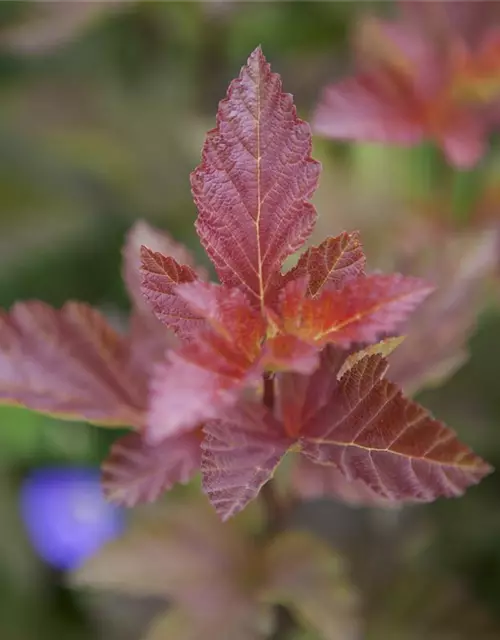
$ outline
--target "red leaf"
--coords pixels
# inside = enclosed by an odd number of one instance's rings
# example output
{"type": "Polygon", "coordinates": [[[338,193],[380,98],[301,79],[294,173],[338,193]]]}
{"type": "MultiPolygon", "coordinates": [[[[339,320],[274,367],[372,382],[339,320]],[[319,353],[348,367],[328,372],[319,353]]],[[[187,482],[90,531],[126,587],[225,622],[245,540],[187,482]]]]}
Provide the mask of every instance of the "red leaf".
{"type": "Polygon", "coordinates": [[[419,112],[419,102],[406,82],[399,87],[399,82],[390,71],[385,74],[377,76],[366,73],[344,79],[333,85],[327,87],[323,92],[313,118],[312,126],[315,133],[329,138],[343,140],[354,140],[411,146],[418,143],[424,138],[425,130],[422,116],[419,112]]]}
{"type": "Polygon", "coordinates": [[[185,246],[174,241],[167,232],[154,227],[141,220],[134,224],[128,232],[122,253],[123,257],[122,274],[130,297],[135,307],[150,315],[152,314],[151,306],[147,303],[141,290],[141,263],[141,247],[145,245],[149,250],[148,255],[158,253],[172,258],[179,264],[193,269],[200,278],[205,278],[206,274],[200,267],[196,267],[194,259],[185,246]]]}
{"type": "Polygon", "coordinates": [[[202,466],[203,488],[221,518],[226,520],[240,511],[257,496],[261,488],[272,476],[275,469],[293,441],[284,435],[280,424],[263,406],[255,404],[241,405],[226,418],[208,423],[204,428],[206,437],[202,445],[202,466]]]}
{"type": "Polygon", "coordinates": [[[432,139],[442,148],[449,161],[456,166],[465,168],[473,166],[484,153],[487,131],[492,125],[486,107],[495,107],[500,95],[500,75],[498,71],[498,51],[493,31],[484,31],[481,43],[475,42],[472,47],[458,31],[454,31],[442,3],[427,3],[430,7],[414,9],[415,13],[425,14],[425,19],[417,21],[407,12],[401,20],[393,22],[364,21],[356,46],[362,68],[361,72],[327,88],[324,92],[314,118],[314,130],[330,138],[413,145],[424,139],[432,139]]]}
{"type": "Polygon", "coordinates": [[[191,181],[193,196],[198,209],[197,231],[224,285],[243,287],[253,303],[261,307],[273,297],[280,282],[280,270],[284,260],[302,246],[312,230],[316,217],[315,209],[308,201],[316,187],[321,165],[310,158],[311,138],[309,126],[297,117],[291,96],[282,92],[280,77],[272,73],[259,47],[253,52],[238,78],[230,85],[226,99],[219,104],[217,127],[208,134],[203,150],[202,163],[192,174],[191,181]]]}
{"type": "Polygon", "coordinates": [[[312,373],[317,368],[319,361],[318,348],[307,343],[292,335],[281,335],[267,340],[263,348],[260,362],[262,369],[269,371],[294,371],[304,374],[312,373]]]}
{"type": "Polygon", "coordinates": [[[382,497],[361,479],[349,480],[334,466],[314,463],[304,456],[296,456],[292,472],[291,481],[294,492],[301,498],[305,500],[312,500],[322,498],[332,498],[353,506],[392,507],[398,505],[382,497]]]}
{"type": "Polygon", "coordinates": [[[146,405],[146,381],[141,370],[137,371],[131,364],[130,346],[126,339],[119,335],[98,312],[87,305],[69,302],[59,311],[41,302],[28,302],[15,305],[9,314],[0,314],[0,400],[17,403],[34,410],[58,415],[70,419],[83,419],[100,424],[141,426],[146,405]]]}
{"type": "Polygon", "coordinates": [[[307,292],[309,296],[313,297],[320,293],[324,287],[337,290],[342,288],[350,281],[364,274],[366,259],[359,238],[357,231],[350,234],[343,232],[340,236],[327,238],[318,247],[312,247],[302,254],[296,266],[285,275],[284,283],[287,283],[295,279],[308,278],[308,287],[307,292]]]}
{"type": "MultiPolygon", "coordinates": [[[[467,234],[448,239],[446,243],[435,245],[432,251],[432,263],[428,271],[439,284],[437,289],[410,318],[402,330],[406,336],[404,342],[388,359],[390,365],[388,375],[391,380],[402,386],[407,393],[413,393],[425,386],[433,385],[452,375],[468,356],[466,345],[475,328],[480,311],[485,302],[484,287],[496,269],[498,249],[496,236],[488,230],[478,234],[467,234]]],[[[432,243],[428,239],[427,246],[432,243]]],[[[415,265],[409,264],[416,270],[415,265]]]]}
{"type": "Polygon", "coordinates": [[[194,341],[169,354],[169,362],[158,367],[151,386],[151,400],[147,437],[154,442],[188,429],[195,428],[200,422],[218,417],[221,410],[235,403],[242,390],[259,379],[262,369],[259,358],[265,325],[261,314],[250,305],[243,292],[237,289],[228,289],[212,284],[195,283],[178,287],[178,297],[189,309],[193,308],[206,319],[206,324],[210,329],[199,334],[194,341]]]}
{"type": "Polygon", "coordinates": [[[203,327],[203,323],[199,316],[193,313],[188,306],[176,293],[176,286],[181,283],[194,282],[197,278],[197,273],[188,265],[180,265],[174,258],[165,256],[160,253],[151,250],[144,246],[141,248],[142,270],[142,293],[160,321],[182,339],[187,340],[191,339],[193,335],[203,327]]]}
{"type": "Polygon", "coordinates": [[[348,282],[342,290],[325,291],[316,298],[307,298],[304,293],[308,282],[297,280],[289,283],[283,293],[281,302],[282,330],[307,341],[323,344],[330,342],[346,347],[356,342],[367,343],[376,341],[382,334],[393,332],[433,289],[422,280],[398,275],[373,275],[348,282]]]}
{"type": "Polygon", "coordinates": [[[400,501],[431,501],[441,496],[451,497],[461,495],[467,487],[477,483],[491,471],[490,467],[467,447],[458,441],[454,432],[430,416],[421,406],[404,397],[397,386],[382,378],[387,368],[387,362],[380,356],[370,356],[360,361],[344,375],[328,402],[303,428],[302,450],[311,460],[324,464],[333,464],[350,480],[360,479],[384,499],[400,501]]]}
{"type": "Polygon", "coordinates": [[[148,446],[141,434],[133,433],[119,438],[113,445],[109,455],[102,465],[104,492],[111,501],[131,507],[141,502],[152,502],[176,483],[187,483],[198,470],[200,466],[200,434],[194,431],[179,436],[165,439],[156,446],[148,446]]]}

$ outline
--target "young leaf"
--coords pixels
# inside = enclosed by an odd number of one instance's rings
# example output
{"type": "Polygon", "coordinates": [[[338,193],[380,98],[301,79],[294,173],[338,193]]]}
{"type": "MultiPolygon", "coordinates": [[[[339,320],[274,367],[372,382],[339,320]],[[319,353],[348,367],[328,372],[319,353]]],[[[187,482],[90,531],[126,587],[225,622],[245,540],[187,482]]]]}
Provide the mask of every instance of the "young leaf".
{"type": "Polygon", "coordinates": [[[312,297],[318,295],[324,287],[337,290],[341,289],[351,280],[364,275],[366,261],[360,241],[358,232],[354,232],[350,234],[344,232],[340,236],[327,238],[318,247],[312,247],[302,254],[296,266],[285,275],[284,283],[297,279],[307,278],[308,283],[307,294],[312,297]]]}
{"type": "Polygon", "coordinates": [[[150,225],[142,220],[138,220],[129,231],[122,252],[123,261],[122,268],[123,279],[134,306],[148,314],[152,313],[151,307],[145,299],[141,289],[141,247],[146,246],[149,250],[148,255],[158,253],[172,258],[180,265],[185,265],[194,271],[202,279],[206,277],[204,270],[196,266],[194,259],[186,247],[176,242],[164,231],[150,225]]]}
{"type": "Polygon", "coordinates": [[[102,481],[106,497],[116,503],[131,507],[141,502],[152,502],[176,483],[187,483],[199,469],[201,454],[200,446],[201,438],[199,432],[194,431],[167,439],[154,446],[148,445],[143,436],[137,433],[129,434],[120,438],[114,443],[108,456],[102,466],[102,481]]]}
{"type": "Polygon", "coordinates": [[[338,379],[342,378],[344,374],[348,371],[361,360],[367,356],[380,355],[386,358],[396,349],[398,348],[405,339],[405,336],[400,336],[398,337],[388,338],[365,348],[359,351],[356,351],[347,356],[342,366],[336,375],[338,379]]]}
{"type": "Polygon", "coordinates": [[[321,637],[330,640],[354,640],[359,637],[357,606],[357,596],[347,583],[344,567],[340,559],[325,543],[308,533],[289,531],[275,537],[266,550],[267,582],[265,596],[271,602],[283,604],[292,609],[305,623],[318,631],[321,637]]]}
{"type": "Polygon", "coordinates": [[[310,234],[316,219],[315,209],[308,201],[317,186],[320,165],[311,158],[311,136],[309,126],[297,117],[291,95],[282,92],[280,77],[272,72],[259,47],[250,56],[238,79],[231,82],[226,99],[219,104],[216,128],[209,133],[204,146],[201,165],[191,175],[192,193],[199,212],[196,227],[202,243],[213,262],[222,283],[243,288],[254,304],[261,308],[272,299],[281,280],[280,270],[285,259],[299,249],[310,234]]]}
{"type": "Polygon", "coordinates": [[[272,476],[275,469],[293,441],[285,436],[278,421],[263,406],[256,404],[241,405],[225,418],[207,423],[204,428],[206,436],[202,446],[202,464],[203,488],[222,520],[226,520],[241,510],[258,495],[261,488],[272,476]]]}
{"type": "Polygon", "coordinates": [[[336,466],[348,479],[360,479],[385,499],[399,501],[431,501],[441,496],[451,497],[461,495],[467,487],[477,483],[491,471],[490,467],[467,447],[458,441],[454,432],[435,420],[419,405],[404,397],[398,387],[383,378],[388,363],[379,355],[366,357],[349,370],[339,382],[328,403],[303,427],[302,450],[312,461],[336,466]]]}
{"type": "Polygon", "coordinates": [[[202,283],[195,283],[178,287],[178,299],[190,309],[195,308],[210,329],[199,334],[194,341],[169,354],[170,362],[158,366],[151,382],[151,396],[147,435],[150,442],[158,442],[164,438],[196,427],[200,422],[218,417],[221,410],[235,403],[243,389],[259,380],[262,370],[258,360],[265,326],[261,314],[251,307],[243,293],[237,289],[230,290],[219,286],[202,283]]]}
{"type": "Polygon", "coordinates": [[[167,257],[142,245],[141,252],[142,270],[142,284],[141,289],[144,296],[159,320],[179,337],[184,340],[188,340],[203,327],[203,321],[197,314],[193,313],[185,302],[176,295],[176,286],[182,283],[193,282],[198,278],[197,274],[191,266],[179,264],[173,257],[167,257]]]}
{"type": "Polygon", "coordinates": [[[143,373],[131,365],[130,342],[116,332],[97,311],[84,304],[69,302],[59,311],[41,302],[28,302],[16,304],[10,312],[0,315],[0,401],[13,402],[34,410],[57,415],[69,419],[82,419],[107,426],[127,425],[139,427],[143,424],[147,395],[143,373]]]}
{"type": "Polygon", "coordinates": [[[393,332],[429,294],[432,288],[422,280],[398,275],[372,275],[348,282],[342,290],[326,290],[316,298],[307,298],[304,293],[307,282],[298,280],[289,283],[283,293],[281,303],[282,331],[299,337],[304,340],[320,344],[333,343],[345,348],[355,343],[368,343],[376,341],[382,334],[393,332]]]}

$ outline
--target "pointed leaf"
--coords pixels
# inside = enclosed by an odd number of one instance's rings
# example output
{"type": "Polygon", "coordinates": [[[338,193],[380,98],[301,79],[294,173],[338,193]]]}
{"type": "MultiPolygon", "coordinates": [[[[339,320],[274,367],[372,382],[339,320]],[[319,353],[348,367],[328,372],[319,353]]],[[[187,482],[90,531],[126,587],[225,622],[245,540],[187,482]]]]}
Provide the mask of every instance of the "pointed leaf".
{"type": "Polygon", "coordinates": [[[310,234],[316,218],[315,210],[308,201],[316,188],[320,165],[311,158],[311,136],[309,126],[297,117],[291,96],[282,92],[280,77],[272,72],[259,47],[254,51],[237,79],[230,85],[226,99],[219,104],[217,127],[208,134],[203,151],[202,163],[191,176],[193,197],[198,208],[197,231],[224,285],[243,287],[253,303],[261,307],[273,297],[280,280],[280,269],[285,259],[299,249],[310,234]]]}
{"type": "Polygon", "coordinates": [[[176,483],[187,483],[199,469],[201,454],[201,438],[199,433],[195,431],[164,440],[155,446],[148,445],[141,434],[134,433],[121,437],[113,445],[109,455],[102,465],[104,490],[107,498],[116,503],[131,507],[141,502],[152,502],[176,483]]]}
{"type": "Polygon", "coordinates": [[[224,419],[207,423],[204,428],[206,436],[202,446],[202,466],[203,488],[222,520],[226,520],[240,511],[257,496],[261,488],[272,476],[275,469],[293,441],[284,435],[279,424],[271,414],[260,405],[254,404],[241,405],[224,419]]]}
{"type": "Polygon", "coordinates": [[[344,232],[340,236],[328,238],[318,246],[309,248],[300,258],[297,264],[285,277],[285,283],[298,278],[308,277],[308,285],[307,292],[309,296],[313,297],[319,294],[324,287],[337,290],[341,289],[350,281],[364,274],[366,261],[360,241],[358,232],[354,232],[350,234],[344,232]]]}
{"type": "Polygon", "coordinates": [[[98,312],[87,305],[69,302],[59,311],[41,302],[29,302],[16,304],[10,312],[0,315],[0,401],[13,402],[31,409],[57,415],[69,419],[83,419],[100,424],[142,426],[147,396],[143,372],[131,366],[130,344],[112,328],[98,312]]]}
{"type": "Polygon", "coordinates": [[[441,496],[451,497],[461,495],[467,487],[477,483],[491,471],[490,467],[467,447],[459,442],[454,432],[432,417],[419,405],[404,397],[398,387],[383,378],[388,363],[380,356],[368,356],[359,362],[344,375],[328,402],[303,428],[302,450],[311,460],[326,464],[333,464],[349,479],[361,479],[373,490],[386,499],[400,501],[431,501],[441,496]]]}
{"type": "Polygon", "coordinates": [[[123,259],[122,274],[130,297],[135,307],[151,315],[152,309],[145,299],[141,289],[141,247],[145,246],[153,253],[157,253],[173,258],[178,264],[187,266],[194,270],[200,278],[205,278],[206,274],[200,267],[196,267],[194,259],[186,247],[174,241],[167,232],[149,225],[146,221],[140,220],[134,224],[128,232],[122,254],[123,259]]]}
{"type": "Polygon", "coordinates": [[[356,640],[359,636],[356,593],[350,589],[345,576],[346,572],[340,558],[322,541],[309,533],[288,531],[276,537],[266,550],[267,572],[267,585],[266,596],[271,601],[286,605],[294,611],[309,625],[317,630],[323,638],[330,640],[356,640]]]}
{"type": "Polygon", "coordinates": [[[200,422],[217,417],[223,409],[234,404],[244,388],[253,384],[259,380],[262,369],[259,358],[265,325],[261,314],[249,304],[243,292],[237,289],[230,290],[216,285],[194,283],[179,287],[179,299],[190,308],[194,308],[206,318],[206,324],[210,329],[199,334],[194,341],[169,354],[169,362],[158,366],[151,384],[151,396],[147,435],[149,442],[158,442],[164,438],[197,427],[200,422]]]}
{"type": "Polygon", "coordinates": [[[348,371],[361,360],[367,356],[380,355],[386,358],[405,340],[405,336],[400,336],[398,337],[388,338],[365,348],[359,351],[355,351],[348,356],[337,374],[337,378],[339,379],[348,371]]]}
{"type": "Polygon", "coordinates": [[[350,282],[340,291],[325,291],[316,298],[307,298],[304,294],[306,282],[297,280],[288,284],[282,295],[281,308],[283,331],[299,337],[304,340],[321,344],[331,342],[347,348],[354,343],[370,343],[376,341],[383,334],[395,331],[398,327],[433,289],[421,279],[400,276],[396,275],[375,275],[359,278],[350,282]]]}
{"type": "Polygon", "coordinates": [[[188,265],[181,265],[172,257],[167,257],[144,246],[141,248],[142,272],[142,293],[160,321],[182,339],[187,340],[191,339],[193,335],[203,327],[203,321],[197,314],[193,313],[189,307],[176,293],[176,285],[183,283],[192,282],[197,279],[197,275],[193,268],[188,265]]]}

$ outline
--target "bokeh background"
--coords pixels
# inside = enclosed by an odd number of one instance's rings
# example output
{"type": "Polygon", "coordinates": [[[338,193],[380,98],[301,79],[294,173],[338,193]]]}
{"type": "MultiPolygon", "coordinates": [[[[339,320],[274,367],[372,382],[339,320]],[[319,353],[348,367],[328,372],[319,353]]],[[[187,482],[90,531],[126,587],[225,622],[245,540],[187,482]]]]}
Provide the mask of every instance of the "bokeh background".
{"type": "MultiPolygon", "coordinates": [[[[198,164],[204,133],[214,125],[217,103],[249,54],[259,43],[295,99],[301,116],[309,119],[323,85],[344,73],[351,63],[349,36],[360,12],[390,13],[392,3],[348,2],[4,2],[0,2],[0,306],[7,309],[15,300],[37,298],[58,306],[69,298],[91,302],[120,324],[129,307],[120,274],[121,246],[127,229],[140,217],[163,228],[192,249],[200,262],[207,264],[194,233],[195,208],[190,197],[189,172],[198,164]]],[[[350,562],[353,583],[363,595],[364,637],[384,640],[500,638],[500,479],[494,474],[461,499],[395,511],[356,509],[325,500],[304,507],[294,517],[327,537],[350,562]]],[[[98,465],[116,434],[78,423],[67,423],[4,406],[0,410],[0,636],[8,640],[138,638],[157,605],[152,601],[126,600],[112,594],[90,594],[69,588],[62,573],[49,567],[33,550],[19,513],[19,487],[28,472],[43,465],[98,465]]],[[[494,226],[500,154],[495,139],[486,162],[473,172],[459,174],[442,166],[430,146],[404,150],[368,145],[341,144],[315,139],[314,154],[325,166],[315,202],[321,217],[316,236],[360,228],[373,268],[396,265],[402,245],[416,238],[414,229],[476,224],[486,206],[488,222],[494,226]]],[[[497,282],[492,278],[470,347],[471,359],[443,385],[422,394],[420,399],[494,465],[500,466],[500,321],[497,282]]]]}

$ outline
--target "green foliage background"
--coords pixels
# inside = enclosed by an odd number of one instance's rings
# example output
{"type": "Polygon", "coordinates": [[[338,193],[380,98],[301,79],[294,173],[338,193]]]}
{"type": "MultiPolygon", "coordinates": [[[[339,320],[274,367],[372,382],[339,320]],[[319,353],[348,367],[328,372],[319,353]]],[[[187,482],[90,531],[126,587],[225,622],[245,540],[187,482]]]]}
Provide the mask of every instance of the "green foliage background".
{"type": "MultiPolygon", "coordinates": [[[[125,231],[138,216],[167,229],[204,260],[194,234],[195,209],[190,197],[188,174],[197,165],[204,132],[213,126],[217,103],[252,49],[260,43],[273,68],[281,73],[286,90],[295,94],[300,114],[308,118],[322,85],[342,72],[349,63],[348,33],[357,14],[373,7],[390,12],[390,3],[316,2],[235,3],[159,2],[87,3],[93,6],[76,25],[65,17],[76,3],[51,3],[0,2],[0,305],[6,309],[17,299],[38,298],[58,306],[68,298],[88,301],[117,316],[127,312],[128,302],[120,276],[120,249],[125,231]]],[[[353,510],[325,502],[296,516],[314,524],[353,560],[355,579],[366,595],[367,637],[376,639],[500,637],[500,479],[495,474],[461,499],[407,510],[398,515],[353,510]]],[[[16,509],[19,482],[28,469],[50,462],[98,464],[114,435],[83,424],[67,424],[12,408],[0,408],[0,635],[11,640],[42,640],[46,638],[137,638],[155,603],[127,603],[109,596],[93,598],[67,591],[61,579],[40,562],[29,547],[16,509]]],[[[469,362],[448,384],[421,397],[424,403],[458,430],[461,436],[492,463],[500,467],[500,396],[497,389],[500,369],[499,315],[493,295],[491,309],[481,318],[469,362]]],[[[353,192],[361,192],[368,207],[389,198],[395,207],[402,193],[424,195],[435,187],[436,175],[431,171],[433,152],[427,148],[408,151],[316,142],[316,154],[324,163],[323,185],[336,184],[339,164],[354,175],[353,192]]],[[[318,198],[322,229],[336,233],[350,220],[337,215],[345,200],[345,192],[339,202],[318,198]]],[[[462,175],[456,182],[456,200],[466,220],[469,201],[474,202],[477,180],[462,175]]],[[[366,228],[372,228],[374,212],[366,210],[366,228]]],[[[352,223],[363,231],[364,217],[352,223]]]]}

